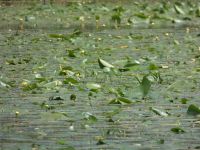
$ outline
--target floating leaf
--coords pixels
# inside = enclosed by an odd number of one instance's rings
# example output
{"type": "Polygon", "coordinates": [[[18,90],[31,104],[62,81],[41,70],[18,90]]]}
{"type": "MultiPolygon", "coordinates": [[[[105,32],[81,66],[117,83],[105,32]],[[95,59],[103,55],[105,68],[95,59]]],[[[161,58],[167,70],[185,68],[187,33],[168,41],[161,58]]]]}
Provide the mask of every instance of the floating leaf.
{"type": "Polygon", "coordinates": [[[0,86],[8,88],[12,87],[10,85],[4,82],[0,81],[0,86]]]}
{"type": "Polygon", "coordinates": [[[124,97],[119,97],[114,99],[113,99],[108,103],[111,104],[130,104],[134,102],[136,101],[134,101],[124,97]]]}
{"type": "Polygon", "coordinates": [[[35,79],[39,81],[40,82],[47,80],[40,74],[35,74],[35,79]]]}
{"type": "Polygon", "coordinates": [[[66,35],[60,34],[49,34],[49,37],[54,38],[66,39],[68,37],[66,35]]]}
{"type": "Polygon", "coordinates": [[[75,84],[79,83],[78,80],[77,80],[73,78],[69,77],[70,78],[64,78],[66,79],[62,82],[65,84],[75,84]]]}
{"type": "Polygon", "coordinates": [[[66,144],[66,141],[64,140],[60,140],[56,142],[57,144],[64,145],[66,144]]]}
{"type": "Polygon", "coordinates": [[[96,144],[99,145],[107,144],[101,139],[99,139],[96,144]]]}
{"type": "Polygon", "coordinates": [[[95,138],[97,141],[98,142],[95,144],[100,145],[106,144],[103,140],[105,139],[101,136],[96,136],[95,138]]]}
{"type": "Polygon", "coordinates": [[[100,20],[100,16],[98,15],[96,15],[95,18],[95,20],[99,21],[100,20]]]}
{"type": "Polygon", "coordinates": [[[86,113],[83,113],[84,117],[84,119],[89,121],[96,122],[97,120],[97,118],[92,114],[88,112],[84,112],[86,113]]]}
{"type": "Polygon", "coordinates": [[[119,68],[119,71],[122,72],[130,71],[130,69],[128,68],[119,68]]]}
{"type": "Polygon", "coordinates": [[[94,83],[88,83],[87,82],[86,87],[91,90],[96,90],[101,88],[101,85],[94,83]]]}
{"type": "Polygon", "coordinates": [[[155,114],[165,117],[169,115],[167,113],[156,108],[150,107],[150,111],[151,109],[155,114]]]}
{"type": "Polygon", "coordinates": [[[164,144],[165,142],[165,140],[163,139],[161,139],[157,142],[160,144],[164,144]]]}
{"type": "Polygon", "coordinates": [[[158,70],[159,67],[155,64],[151,63],[148,67],[149,70],[158,70]]]}
{"type": "Polygon", "coordinates": [[[199,115],[200,113],[200,108],[197,106],[193,104],[192,104],[188,107],[187,114],[192,115],[199,115]]]}
{"type": "Polygon", "coordinates": [[[28,91],[38,88],[38,85],[37,84],[32,82],[28,80],[24,80],[21,84],[22,88],[24,91],[28,91]]]}
{"type": "Polygon", "coordinates": [[[171,131],[177,134],[184,133],[185,131],[179,127],[174,127],[176,128],[172,128],[171,131]]]}
{"type": "Polygon", "coordinates": [[[49,97],[50,102],[52,100],[64,100],[62,97],[58,96],[53,96],[49,97]]]}
{"type": "Polygon", "coordinates": [[[44,87],[49,88],[53,88],[57,86],[61,86],[62,84],[62,82],[58,80],[57,80],[44,84],[44,87]]]}
{"type": "Polygon", "coordinates": [[[123,97],[119,97],[118,100],[123,103],[130,104],[133,102],[133,101],[127,98],[123,97]]]}
{"type": "Polygon", "coordinates": [[[75,94],[71,94],[70,96],[70,100],[75,101],[76,99],[76,95],[75,94]]]}
{"type": "Polygon", "coordinates": [[[11,65],[15,65],[17,64],[13,61],[15,60],[6,60],[6,64],[11,65]]]}
{"type": "Polygon", "coordinates": [[[111,118],[116,115],[120,113],[122,111],[121,108],[118,108],[114,110],[109,111],[111,112],[106,112],[104,113],[107,118],[111,118]]]}
{"type": "Polygon", "coordinates": [[[74,50],[68,50],[68,56],[72,58],[75,58],[76,56],[74,50]]]}
{"type": "Polygon", "coordinates": [[[104,60],[99,58],[98,61],[100,68],[103,69],[104,67],[113,68],[115,67],[104,60]]]}
{"type": "Polygon", "coordinates": [[[185,13],[179,6],[175,5],[174,4],[174,8],[177,14],[181,14],[184,15],[185,13]]]}
{"type": "Polygon", "coordinates": [[[186,98],[183,98],[180,100],[182,104],[187,104],[188,101],[190,101],[186,98]]]}
{"type": "Polygon", "coordinates": [[[136,66],[140,64],[138,61],[133,62],[135,63],[127,63],[125,66],[124,64],[124,68],[128,68],[136,66]]]}
{"type": "Polygon", "coordinates": [[[136,17],[143,19],[147,19],[149,16],[143,13],[135,13],[134,16],[138,16],[136,17]]]}

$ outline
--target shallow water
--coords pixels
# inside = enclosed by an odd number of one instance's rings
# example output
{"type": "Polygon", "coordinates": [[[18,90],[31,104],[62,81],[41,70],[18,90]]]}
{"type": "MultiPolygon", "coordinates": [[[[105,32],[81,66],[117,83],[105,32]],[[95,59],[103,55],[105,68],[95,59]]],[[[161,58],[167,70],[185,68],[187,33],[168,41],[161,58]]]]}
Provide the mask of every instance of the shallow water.
{"type": "Polygon", "coordinates": [[[80,35],[68,39],[52,38],[49,34],[64,34],[71,35],[75,27],[67,28],[63,30],[45,28],[26,29],[23,31],[10,30],[6,29],[0,31],[0,70],[1,74],[0,79],[1,83],[0,90],[0,149],[4,150],[17,149],[30,149],[34,150],[53,149],[67,150],[76,149],[153,149],[175,149],[179,150],[186,149],[199,149],[200,146],[199,117],[186,115],[189,104],[199,104],[200,77],[199,66],[199,26],[188,24],[177,26],[172,25],[148,27],[122,27],[118,29],[105,28],[100,30],[90,29],[84,29],[80,35]],[[143,99],[135,75],[141,77],[149,72],[149,64],[154,64],[161,67],[151,71],[158,71],[163,79],[162,83],[153,82],[150,92],[145,100],[143,99]],[[105,72],[99,67],[98,58],[101,58],[112,64],[117,68],[122,68],[129,61],[134,62],[136,59],[140,64],[132,67],[129,71],[123,72],[105,72]],[[117,104],[108,104],[116,95],[110,91],[120,89],[123,96],[134,101],[132,104],[123,105],[117,104]],[[151,111],[149,107],[154,107],[168,113],[166,117],[160,116],[151,111]],[[96,83],[101,85],[101,89],[94,91],[87,88],[87,83],[96,83]],[[175,127],[179,127],[186,132],[177,134],[170,130],[175,127]],[[70,77],[76,79],[77,83],[66,83],[65,80],[70,77]],[[186,105],[181,103],[181,98],[185,98],[189,100],[186,105]],[[51,100],[52,96],[60,96],[62,100],[51,100]],[[70,100],[71,93],[76,95],[76,101],[70,100]],[[69,56],[69,50],[73,51],[75,56],[69,56]],[[65,70],[69,71],[64,75],[58,72],[65,70]],[[60,69],[67,66],[73,67],[70,69],[60,69]],[[88,112],[93,115],[88,118],[88,112]],[[37,78],[38,73],[41,77],[37,78]]]}

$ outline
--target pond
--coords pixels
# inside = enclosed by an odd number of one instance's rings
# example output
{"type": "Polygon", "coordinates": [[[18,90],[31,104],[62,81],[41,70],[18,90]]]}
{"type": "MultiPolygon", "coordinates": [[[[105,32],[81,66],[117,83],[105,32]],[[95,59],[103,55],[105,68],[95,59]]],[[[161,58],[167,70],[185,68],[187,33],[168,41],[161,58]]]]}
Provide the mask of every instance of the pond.
{"type": "Polygon", "coordinates": [[[60,150],[89,149],[120,149],[124,150],[141,149],[149,150],[162,149],[200,149],[200,111],[199,107],[200,87],[200,32],[199,28],[200,22],[200,5],[198,1],[192,3],[186,2],[166,3],[157,2],[153,4],[138,1],[130,3],[133,5],[119,3],[119,7],[111,3],[84,4],[79,3],[66,6],[54,6],[44,5],[5,7],[0,8],[1,19],[0,42],[0,123],[0,149],[5,150],[16,149],[25,150],[29,149],[36,150],[56,149],[60,150]]]}

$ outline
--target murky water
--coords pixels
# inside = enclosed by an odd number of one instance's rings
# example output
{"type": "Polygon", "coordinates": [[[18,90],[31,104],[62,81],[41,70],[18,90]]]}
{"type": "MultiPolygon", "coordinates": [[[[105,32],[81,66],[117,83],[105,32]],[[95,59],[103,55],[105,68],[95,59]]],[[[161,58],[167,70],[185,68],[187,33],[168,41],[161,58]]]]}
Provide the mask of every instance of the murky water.
{"type": "Polygon", "coordinates": [[[6,27],[0,31],[0,150],[7,150],[16,149],[25,150],[30,149],[35,150],[58,149],[58,150],[89,149],[118,149],[122,150],[143,149],[175,149],[180,150],[199,149],[200,145],[200,125],[198,116],[191,116],[187,115],[187,111],[189,104],[195,104],[199,105],[200,76],[199,67],[200,63],[199,58],[199,31],[198,22],[181,25],[174,24],[158,26],[138,25],[131,27],[122,27],[118,29],[107,27],[97,30],[88,24],[80,35],[73,34],[74,30],[77,26],[64,27],[59,29],[54,27],[27,29],[25,25],[25,31],[8,30],[6,27]],[[141,77],[150,72],[159,73],[162,79],[162,83],[153,82],[150,91],[145,99],[142,99],[140,88],[135,76],[141,77]],[[133,104],[108,104],[112,99],[116,97],[116,93],[133,101],[133,104]],[[116,70],[107,71],[100,68],[98,62],[98,58],[105,60],[115,66],[116,70]],[[151,109],[153,107],[168,113],[166,117],[155,114],[151,109]],[[90,90],[87,86],[88,83],[95,83],[102,86],[97,90],[90,90]],[[139,62],[137,65],[133,65],[127,71],[121,71],[126,63],[134,63],[139,62]],[[68,36],[64,38],[51,38],[52,34],[61,34],[68,36]],[[177,127],[183,129],[184,132],[175,133],[170,130],[177,127]],[[182,98],[189,100],[185,105],[181,103],[182,98]],[[75,101],[71,97],[75,95],[75,101]]]}

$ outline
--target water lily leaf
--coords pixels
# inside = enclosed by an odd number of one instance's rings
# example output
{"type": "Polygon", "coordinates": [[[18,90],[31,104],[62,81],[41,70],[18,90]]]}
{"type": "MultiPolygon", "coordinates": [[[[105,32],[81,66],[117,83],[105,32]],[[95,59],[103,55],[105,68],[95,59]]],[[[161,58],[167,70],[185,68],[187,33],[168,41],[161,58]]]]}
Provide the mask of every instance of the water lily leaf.
{"type": "Polygon", "coordinates": [[[111,104],[130,104],[134,102],[136,101],[134,101],[124,97],[119,97],[114,99],[113,99],[108,103],[111,104]]]}
{"type": "Polygon", "coordinates": [[[160,144],[164,144],[165,142],[165,140],[163,139],[159,139],[158,143],[160,144]]]}
{"type": "Polygon", "coordinates": [[[100,16],[98,15],[96,15],[95,17],[95,21],[96,19],[97,21],[100,20],[100,16]]]}
{"type": "Polygon", "coordinates": [[[64,100],[62,97],[58,96],[53,96],[49,97],[50,102],[52,100],[64,100]]]}
{"type": "Polygon", "coordinates": [[[102,145],[107,144],[102,140],[104,139],[99,139],[96,144],[97,145],[102,145]]]}
{"type": "Polygon", "coordinates": [[[0,86],[8,88],[12,87],[10,85],[4,82],[0,81],[0,86]]]}
{"type": "Polygon", "coordinates": [[[124,65],[124,68],[128,68],[136,66],[140,64],[139,62],[134,62],[132,63],[126,63],[128,64],[124,65]]]}
{"type": "Polygon", "coordinates": [[[73,78],[69,77],[70,78],[64,78],[66,79],[62,82],[65,84],[75,84],[79,83],[78,80],[77,80],[73,78]]]}
{"type": "Polygon", "coordinates": [[[72,50],[68,50],[68,56],[72,58],[75,58],[76,56],[74,51],[72,50]]]}
{"type": "Polygon", "coordinates": [[[37,84],[32,82],[28,80],[24,80],[21,84],[22,88],[24,91],[28,91],[38,88],[38,85],[37,84]]]}
{"type": "Polygon", "coordinates": [[[130,104],[133,102],[133,101],[127,98],[123,97],[119,97],[118,100],[123,103],[130,104]]]}
{"type": "Polygon", "coordinates": [[[199,115],[200,113],[200,108],[196,105],[192,104],[188,107],[187,114],[192,115],[199,115]]]}
{"type": "Polygon", "coordinates": [[[74,30],[70,35],[71,38],[74,38],[80,35],[82,35],[80,34],[83,32],[78,29],[74,29],[74,30]]]}
{"type": "Polygon", "coordinates": [[[109,111],[111,112],[106,112],[104,113],[107,118],[111,118],[116,115],[120,113],[122,111],[121,108],[118,108],[114,110],[109,111]]]}
{"type": "Polygon", "coordinates": [[[87,82],[86,87],[91,90],[96,90],[101,88],[101,85],[94,83],[88,83],[87,82]]]}
{"type": "Polygon", "coordinates": [[[160,68],[155,64],[151,63],[148,67],[149,70],[158,70],[160,68]]]}
{"type": "Polygon", "coordinates": [[[100,68],[103,69],[104,67],[113,68],[115,67],[104,60],[99,58],[98,61],[100,68]]]}
{"type": "Polygon", "coordinates": [[[181,14],[184,15],[185,13],[179,6],[175,5],[174,4],[174,8],[177,14],[181,14]]]}
{"type": "Polygon", "coordinates": [[[165,117],[169,115],[167,113],[156,108],[150,107],[150,111],[151,109],[155,114],[165,117]]]}
{"type": "Polygon", "coordinates": [[[60,140],[56,142],[57,144],[64,145],[66,144],[66,141],[64,140],[60,140]]]}
{"type": "Polygon", "coordinates": [[[179,127],[174,127],[176,128],[172,128],[171,131],[177,134],[184,133],[185,131],[179,127]]]}
{"type": "Polygon", "coordinates": [[[40,82],[42,82],[46,80],[42,75],[37,73],[36,75],[35,73],[35,79],[39,81],[40,82]]]}
{"type": "Polygon", "coordinates": [[[114,99],[113,99],[108,103],[111,104],[123,104],[116,98],[114,99]]]}
{"type": "Polygon", "coordinates": [[[134,16],[138,16],[136,17],[143,19],[147,19],[149,16],[141,12],[142,13],[135,13],[134,16]]]}
{"type": "Polygon", "coordinates": [[[16,62],[13,60],[6,60],[6,64],[11,65],[16,65],[16,62]]]}
{"type": "Polygon", "coordinates": [[[66,38],[66,35],[60,34],[49,34],[49,37],[53,38],[57,38],[64,39],[66,38]]]}
{"type": "Polygon", "coordinates": [[[119,68],[120,73],[121,72],[126,72],[131,70],[128,68],[119,68]]]}
{"type": "Polygon", "coordinates": [[[49,88],[53,88],[57,86],[61,86],[62,84],[62,82],[58,80],[57,80],[44,84],[44,87],[49,88]]]}
{"type": "Polygon", "coordinates": [[[190,100],[189,99],[185,98],[183,98],[179,101],[183,104],[188,104],[186,103],[190,100]]]}
{"type": "Polygon", "coordinates": [[[84,117],[84,119],[89,121],[96,122],[98,119],[92,114],[88,112],[84,112],[86,113],[83,113],[84,117]]]}
{"type": "Polygon", "coordinates": [[[71,94],[70,96],[70,100],[75,101],[76,99],[76,95],[75,94],[71,94]]]}

